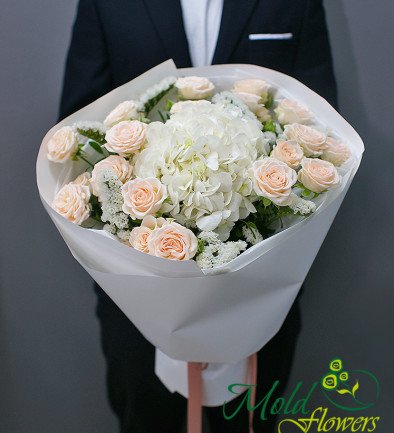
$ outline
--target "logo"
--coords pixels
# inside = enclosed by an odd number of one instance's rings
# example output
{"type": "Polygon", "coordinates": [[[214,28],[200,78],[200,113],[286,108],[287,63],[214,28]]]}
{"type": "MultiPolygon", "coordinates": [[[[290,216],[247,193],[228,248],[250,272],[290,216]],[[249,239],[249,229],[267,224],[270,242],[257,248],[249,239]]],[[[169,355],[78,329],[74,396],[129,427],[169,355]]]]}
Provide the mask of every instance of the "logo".
{"type": "Polygon", "coordinates": [[[347,370],[341,358],[335,358],[329,364],[328,371],[320,380],[313,383],[308,387],[302,382],[298,382],[288,398],[280,397],[275,399],[274,394],[280,382],[275,380],[270,390],[252,407],[253,395],[258,385],[252,384],[232,384],[227,388],[231,393],[238,394],[237,390],[248,388],[240,404],[232,413],[228,413],[225,402],[223,406],[223,415],[226,420],[232,420],[239,412],[243,408],[259,416],[262,423],[270,416],[282,415],[287,416],[277,424],[277,433],[310,432],[371,432],[376,431],[380,416],[363,416],[362,411],[373,408],[379,397],[380,385],[376,375],[366,370],[347,370]],[[330,410],[335,409],[345,413],[340,416],[330,416],[330,410]],[[325,405],[313,405],[313,397],[324,401],[325,405]]]}
{"type": "Polygon", "coordinates": [[[334,406],[345,411],[360,411],[373,407],[378,398],[380,389],[379,382],[375,375],[368,371],[364,370],[354,370],[349,372],[345,370],[341,359],[335,359],[331,361],[329,366],[330,370],[321,380],[322,391],[327,400],[334,406]],[[359,387],[361,382],[366,393],[359,387]]]}

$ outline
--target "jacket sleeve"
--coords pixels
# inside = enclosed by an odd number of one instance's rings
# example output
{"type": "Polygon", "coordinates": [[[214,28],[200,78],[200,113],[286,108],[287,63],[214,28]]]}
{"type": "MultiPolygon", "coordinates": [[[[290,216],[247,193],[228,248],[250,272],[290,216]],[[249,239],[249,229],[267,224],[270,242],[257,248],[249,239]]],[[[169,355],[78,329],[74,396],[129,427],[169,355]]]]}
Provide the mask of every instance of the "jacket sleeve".
{"type": "Polygon", "coordinates": [[[335,108],[337,105],[337,91],[330,45],[329,40],[324,8],[321,0],[307,0],[307,7],[302,26],[299,42],[298,52],[296,58],[294,75],[298,79],[310,87],[330,102],[335,108]]]}
{"type": "Polygon", "coordinates": [[[73,28],[71,42],[67,57],[59,114],[60,119],[69,115],[106,93],[112,89],[112,83],[109,65],[109,60],[101,24],[94,0],[80,0],[78,6],[77,13],[73,28]]]}

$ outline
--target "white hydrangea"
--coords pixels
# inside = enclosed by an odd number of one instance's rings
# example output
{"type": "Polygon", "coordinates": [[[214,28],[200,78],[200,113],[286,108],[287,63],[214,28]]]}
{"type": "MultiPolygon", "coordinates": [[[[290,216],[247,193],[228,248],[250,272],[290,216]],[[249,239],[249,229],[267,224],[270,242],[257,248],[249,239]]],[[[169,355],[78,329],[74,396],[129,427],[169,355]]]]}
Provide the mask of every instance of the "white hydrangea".
{"type": "Polygon", "coordinates": [[[197,264],[203,269],[207,269],[221,266],[226,264],[238,256],[242,251],[246,250],[247,246],[246,242],[242,241],[232,242],[222,242],[219,238],[218,234],[213,232],[201,232],[198,237],[204,243],[204,250],[196,258],[197,264]]]}
{"type": "Polygon", "coordinates": [[[242,228],[242,232],[245,239],[247,243],[251,245],[255,245],[260,242],[263,241],[263,237],[259,231],[256,228],[247,226],[248,225],[243,225],[242,228]]]}
{"type": "Polygon", "coordinates": [[[266,131],[262,133],[263,135],[262,145],[261,148],[258,148],[258,152],[259,156],[266,154],[264,153],[267,148],[272,148],[276,143],[277,138],[276,134],[270,131],[266,131]]]}
{"type": "Polygon", "coordinates": [[[168,212],[181,224],[190,227],[197,227],[203,231],[219,231],[223,240],[227,239],[234,222],[247,217],[250,212],[256,212],[250,196],[253,186],[249,169],[258,156],[258,147],[266,156],[268,149],[264,143],[264,137],[258,120],[246,117],[241,109],[231,104],[214,103],[216,104],[193,104],[174,114],[166,123],[154,122],[148,125],[146,133],[147,147],[134,158],[134,174],[140,178],[157,177],[167,188],[170,201],[163,206],[163,212],[168,212]]]}
{"type": "Polygon", "coordinates": [[[101,221],[109,223],[108,231],[112,232],[114,226],[118,229],[124,229],[128,228],[128,216],[122,211],[123,201],[123,197],[121,191],[123,184],[117,177],[113,171],[109,169],[105,169],[100,172],[98,178],[98,187],[100,194],[100,199],[102,212],[101,221]]]}

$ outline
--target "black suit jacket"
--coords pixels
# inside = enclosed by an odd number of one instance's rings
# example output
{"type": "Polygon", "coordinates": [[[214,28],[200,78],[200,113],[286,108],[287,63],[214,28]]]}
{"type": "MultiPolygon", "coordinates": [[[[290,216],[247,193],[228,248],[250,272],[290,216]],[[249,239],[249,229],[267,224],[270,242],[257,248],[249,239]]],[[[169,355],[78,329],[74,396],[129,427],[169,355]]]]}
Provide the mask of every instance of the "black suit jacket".
{"type": "MultiPolygon", "coordinates": [[[[60,113],[61,119],[99,97],[169,58],[173,59],[178,67],[190,67],[191,63],[179,0],[80,0],[66,66],[60,113]]],[[[322,0],[224,0],[222,20],[216,49],[213,60],[213,64],[230,63],[250,63],[278,70],[295,77],[316,91],[336,106],[336,89],[329,43],[322,0]],[[293,40],[272,40],[250,41],[248,36],[253,33],[293,33],[293,40]]]]}

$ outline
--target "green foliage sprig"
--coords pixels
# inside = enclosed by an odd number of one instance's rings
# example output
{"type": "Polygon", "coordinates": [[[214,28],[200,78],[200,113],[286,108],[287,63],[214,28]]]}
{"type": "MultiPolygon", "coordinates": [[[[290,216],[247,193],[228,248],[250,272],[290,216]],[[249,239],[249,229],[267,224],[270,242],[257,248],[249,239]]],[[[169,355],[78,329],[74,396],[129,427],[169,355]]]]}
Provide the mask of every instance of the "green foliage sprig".
{"type": "Polygon", "coordinates": [[[267,109],[271,109],[273,106],[274,98],[272,94],[270,93],[268,93],[267,99],[265,103],[264,104],[267,109]]]}
{"type": "Polygon", "coordinates": [[[238,221],[235,225],[231,233],[230,240],[234,241],[241,240],[245,240],[242,231],[242,226],[246,225],[247,227],[257,229],[264,238],[272,236],[275,232],[273,225],[279,221],[280,221],[282,225],[282,220],[285,216],[294,214],[293,210],[287,206],[277,206],[268,199],[262,196],[258,201],[254,203],[257,212],[249,214],[249,215],[246,219],[238,221]]]}
{"type": "Polygon", "coordinates": [[[276,126],[273,120],[269,120],[271,121],[264,122],[263,127],[263,131],[266,132],[271,132],[276,133],[276,126]]]}
{"type": "Polygon", "coordinates": [[[159,102],[163,97],[173,89],[174,85],[171,85],[165,90],[159,93],[159,94],[152,98],[147,101],[144,106],[144,110],[147,117],[148,117],[150,112],[159,102]]]}
{"type": "Polygon", "coordinates": [[[302,183],[298,182],[293,186],[300,189],[301,191],[301,196],[305,198],[310,200],[315,198],[319,196],[321,194],[312,191],[305,187],[302,183]]]}
{"type": "Polygon", "coordinates": [[[90,204],[92,209],[90,215],[91,218],[98,222],[102,223],[101,217],[102,213],[102,211],[100,203],[98,200],[98,198],[92,194],[90,200],[90,204]]]}
{"type": "Polygon", "coordinates": [[[96,130],[90,129],[82,129],[78,128],[77,130],[79,134],[90,139],[91,140],[99,144],[99,145],[103,145],[106,143],[105,134],[96,130]]]}

